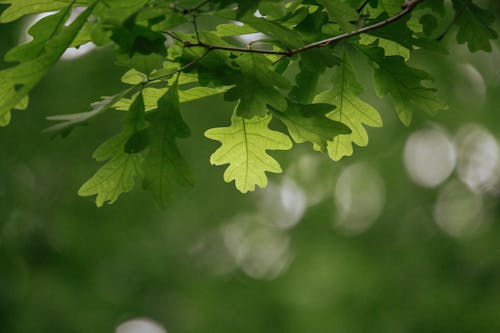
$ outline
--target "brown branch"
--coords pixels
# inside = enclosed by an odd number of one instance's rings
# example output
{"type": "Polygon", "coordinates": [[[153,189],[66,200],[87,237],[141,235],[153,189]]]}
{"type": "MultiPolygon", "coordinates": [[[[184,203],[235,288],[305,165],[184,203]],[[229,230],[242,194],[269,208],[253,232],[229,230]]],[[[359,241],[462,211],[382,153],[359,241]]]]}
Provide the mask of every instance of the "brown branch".
{"type": "Polygon", "coordinates": [[[287,56],[289,51],[277,51],[269,50],[257,49],[238,47],[227,46],[217,45],[213,45],[207,44],[201,41],[197,42],[184,41],[184,46],[189,48],[192,47],[202,47],[211,50],[221,50],[248,53],[257,53],[273,55],[283,55],[287,56]]]}
{"type": "Polygon", "coordinates": [[[394,22],[402,18],[408,14],[419,4],[426,0],[407,0],[403,6],[402,11],[395,15],[387,19],[365,27],[326,39],[311,43],[296,49],[291,49],[284,51],[278,51],[237,47],[216,45],[207,44],[201,41],[194,42],[186,41],[183,42],[185,47],[203,47],[209,50],[221,50],[248,53],[256,53],[272,55],[281,55],[282,57],[275,62],[278,62],[284,58],[289,57],[316,48],[325,47],[340,41],[360,34],[365,33],[381,28],[394,22]]]}
{"type": "Polygon", "coordinates": [[[417,5],[426,0],[409,0],[411,1],[406,1],[401,12],[387,19],[365,27],[349,32],[339,35],[323,40],[309,44],[303,47],[289,51],[287,55],[291,56],[314,48],[323,47],[330,45],[341,40],[378,29],[390,24],[402,18],[411,12],[417,5]]]}

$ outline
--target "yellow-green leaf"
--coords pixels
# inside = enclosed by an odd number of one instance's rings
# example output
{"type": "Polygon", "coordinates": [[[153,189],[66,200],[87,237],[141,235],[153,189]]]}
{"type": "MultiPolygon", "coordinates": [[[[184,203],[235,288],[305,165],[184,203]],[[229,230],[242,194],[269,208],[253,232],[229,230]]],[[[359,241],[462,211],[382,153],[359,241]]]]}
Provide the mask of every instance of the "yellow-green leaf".
{"type": "Polygon", "coordinates": [[[259,117],[248,119],[240,117],[234,113],[232,117],[232,123],[230,127],[218,128],[214,128],[205,132],[205,137],[219,141],[222,145],[210,156],[210,162],[215,165],[222,165],[229,164],[224,174],[224,180],[227,182],[235,181],[236,188],[243,193],[250,191],[254,191],[256,185],[262,188],[266,186],[268,182],[266,172],[281,173],[282,171],[281,167],[276,160],[267,154],[267,150],[287,150],[292,147],[292,143],[289,137],[279,132],[268,129],[268,125],[271,120],[271,116],[259,117]]]}

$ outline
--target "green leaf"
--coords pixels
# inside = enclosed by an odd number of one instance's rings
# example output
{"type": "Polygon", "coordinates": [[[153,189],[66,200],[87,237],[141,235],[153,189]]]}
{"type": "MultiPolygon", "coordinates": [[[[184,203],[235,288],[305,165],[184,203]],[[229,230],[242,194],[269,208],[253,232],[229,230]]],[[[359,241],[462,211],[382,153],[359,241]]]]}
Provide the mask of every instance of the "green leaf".
{"type": "MultiPolygon", "coordinates": [[[[371,14],[376,17],[383,13],[385,13],[390,16],[392,16],[400,12],[404,3],[404,0],[376,0],[377,4],[377,6],[370,10],[371,14]]],[[[430,2],[435,1],[437,0],[433,0],[431,1],[427,1],[430,2]]]]}
{"type": "Polygon", "coordinates": [[[238,17],[242,17],[248,13],[253,14],[257,9],[261,0],[239,0],[241,1],[237,1],[238,5],[239,12],[238,13],[238,17]]]}
{"type": "Polygon", "coordinates": [[[108,162],[99,169],[94,176],[82,185],[78,192],[79,196],[91,196],[96,195],[96,206],[101,207],[106,203],[111,204],[115,202],[121,194],[131,191],[135,184],[135,178],[141,175],[140,166],[143,160],[142,154],[127,154],[124,150],[124,146],[129,137],[124,135],[119,135],[110,139],[100,146],[99,150],[103,157],[109,158],[108,162]]]}
{"type": "Polygon", "coordinates": [[[90,196],[97,195],[96,200],[96,206],[101,207],[106,203],[111,204],[115,202],[121,194],[129,191],[133,189],[137,177],[141,176],[141,166],[143,159],[142,154],[127,154],[124,147],[131,138],[144,127],[144,106],[142,94],[139,94],[132,104],[125,119],[123,131],[119,134],[109,139],[97,148],[93,155],[97,161],[107,161],[95,174],[95,175],[82,185],[78,192],[79,196],[90,196]]]}
{"type": "Polygon", "coordinates": [[[430,88],[422,83],[423,81],[432,82],[432,77],[424,71],[408,66],[402,57],[396,56],[384,56],[384,50],[378,47],[373,47],[357,46],[376,64],[375,71],[375,85],[376,91],[379,96],[391,95],[394,101],[395,108],[399,118],[407,127],[411,124],[413,109],[422,109],[430,114],[435,114],[439,111],[447,109],[447,105],[441,101],[437,96],[435,88],[430,88]]]}
{"type": "MultiPolygon", "coordinates": [[[[69,1],[61,0],[0,0],[0,3],[7,3],[12,4],[0,15],[0,23],[5,23],[13,21],[18,19],[23,16],[30,14],[35,14],[61,10],[62,9],[68,7],[69,1]]],[[[76,4],[87,4],[87,1],[75,1],[76,4]]]]}
{"type": "Polygon", "coordinates": [[[266,172],[282,173],[282,169],[277,161],[267,154],[266,150],[286,150],[291,149],[292,143],[288,136],[276,131],[271,130],[267,127],[271,120],[271,116],[259,117],[248,119],[243,118],[234,113],[232,117],[232,123],[230,127],[208,129],[205,133],[205,137],[219,141],[222,145],[210,156],[210,162],[215,165],[221,165],[230,164],[224,173],[224,180],[227,182],[235,181],[235,185],[238,190],[243,193],[250,191],[254,191],[256,185],[262,188],[267,186],[267,179],[266,172]]]}
{"type": "Polygon", "coordinates": [[[255,116],[265,116],[267,113],[267,105],[270,105],[276,109],[283,110],[287,108],[287,101],[278,88],[289,88],[290,84],[283,76],[275,72],[271,68],[271,61],[264,56],[256,54],[245,54],[238,57],[235,61],[241,72],[241,76],[237,78],[234,82],[236,86],[225,93],[225,99],[229,101],[240,100],[236,109],[238,116],[250,119],[255,116]]]}
{"type": "MultiPolygon", "coordinates": [[[[107,97],[103,97],[102,100],[91,104],[91,111],[79,113],[50,116],[45,119],[52,121],[58,122],[58,123],[44,130],[44,132],[53,132],[64,131],[69,129],[75,126],[82,124],[104,112],[108,110],[126,95],[134,89],[133,87],[121,92],[113,96],[107,97]]],[[[128,110],[129,105],[126,110],[128,110]]]]}
{"type": "Polygon", "coordinates": [[[356,29],[355,25],[351,22],[355,22],[359,20],[359,15],[356,10],[347,3],[342,1],[320,0],[316,1],[326,9],[331,20],[336,23],[341,27],[344,32],[352,31],[356,29]]]}
{"type": "Polygon", "coordinates": [[[144,162],[144,188],[151,191],[157,203],[163,208],[167,205],[169,199],[178,185],[183,186],[188,186],[192,185],[192,178],[188,167],[177,146],[176,138],[184,138],[190,135],[190,131],[187,125],[183,120],[179,111],[179,100],[177,84],[174,84],[158,102],[158,109],[150,118],[151,125],[148,129],[149,137],[149,151],[144,162]]]}
{"type": "Polygon", "coordinates": [[[66,7],[65,9],[55,14],[43,18],[29,28],[28,33],[33,39],[29,42],[17,46],[6,53],[4,57],[5,61],[10,62],[26,62],[34,59],[44,52],[45,44],[52,38],[54,34],[61,30],[64,26],[64,24],[68,18],[70,13],[71,7],[66,7]]]}
{"type": "Polygon", "coordinates": [[[411,49],[409,49],[400,44],[390,40],[384,38],[378,37],[373,36],[368,34],[361,34],[360,37],[359,43],[365,45],[370,45],[374,43],[374,42],[378,42],[378,46],[384,49],[385,56],[399,56],[403,57],[405,61],[408,61],[410,57],[410,53],[411,49]]]}
{"type": "Polygon", "coordinates": [[[19,106],[28,94],[58,60],[68,46],[69,47],[92,12],[96,2],[81,14],[67,27],[60,23],[64,21],[64,17],[68,14],[71,5],[63,11],[55,15],[57,19],[51,18],[41,21],[36,24],[36,37],[42,40],[34,40],[27,46],[18,48],[10,54],[10,60],[24,60],[20,64],[0,71],[0,118],[5,119],[12,109],[19,109],[19,106]]]}
{"type": "Polygon", "coordinates": [[[241,36],[241,35],[257,33],[258,31],[248,25],[237,25],[233,23],[224,23],[226,24],[221,24],[217,25],[216,30],[218,36],[221,37],[228,37],[241,36]]]}
{"type": "Polygon", "coordinates": [[[300,35],[295,31],[291,30],[280,24],[276,22],[270,21],[263,18],[259,18],[252,16],[248,17],[245,17],[242,21],[255,29],[259,32],[264,34],[270,37],[276,41],[280,45],[284,48],[297,48],[303,46],[303,41],[300,35]]]}
{"type": "Polygon", "coordinates": [[[328,67],[338,64],[339,60],[329,49],[315,49],[300,55],[299,67],[300,71],[295,78],[295,85],[290,92],[289,97],[293,100],[305,104],[311,103],[316,93],[316,89],[321,75],[328,67]]]}
{"type": "Polygon", "coordinates": [[[288,109],[284,112],[274,110],[273,115],[282,121],[286,125],[291,136],[296,143],[310,142],[322,151],[326,149],[328,141],[341,134],[348,134],[352,131],[348,127],[341,123],[330,119],[324,116],[329,112],[336,107],[332,105],[323,103],[313,104],[307,104],[307,105],[289,102],[288,109]]]}
{"type": "MultiPolygon", "coordinates": [[[[406,16],[391,24],[370,32],[369,34],[381,38],[381,42],[379,42],[379,46],[386,48],[388,45],[388,41],[392,41],[392,47],[390,47],[386,50],[390,53],[394,53],[394,46],[398,45],[407,49],[412,50],[416,48],[423,48],[435,51],[440,51],[446,53],[437,41],[428,38],[423,36],[417,36],[409,27],[410,16],[406,16]]],[[[385,14],[378,18],[382,20],[386,18],[385,14]]]]}
{"type": "Polygon", "coordinates": [[[161,33],[153,31],[149,28],[135,23],[135,14],[129,18],[119,27],[113,30],[110,38],[119,46],[119,52],[129,55],[130,58],[135,54],[149,55],[155,53],[162,55],[166,53],[165,43],[166,37],[161,33]]]}
{"type": "Polygon", "coordinates": [[[121,81],[124,83],[131,85],[138,85],[138,84],[147,82],[148,78],[149,77],[145,74],[133,68],[128,71],[121,77],[121,81]]]}
{"type": "Polygon", "coordinates": [[[424,1],[420,6],[423,8],[428,8],[432,10],[432,12],[433,12],[442,17],[445,16],[445,9],[444,0],[435,0],[431,1],[424,1]]]}
{"type": "Polygon", "coordinates": [[[364,126],[378,127],[382,127],[382,120],[378,112],[371,106],[363,101],[359,96],[363,89],[357,81],[351,65],[348,61],[346,54],[344,53],[341,64],[335,67],[332,76],[332,89],[324,91],[315,97],[314,101],[320,103],[331,103],[338,107],[327,115],[330,119],[341,122],[349,127],[353,131],[349,134],[338,135],[333,140],[328,142],[328,153],[331,159],[337,161],[346,156],[351,156],[353,153],[353,143],[361,147],[368,145],[368,134],[364,126]]]}
{"type": "Polygon", "coordinates": [[[461,44],[467,43],[468,47],[471,52],[475,52],[480,50],[491,51],[491,47],[490,40],[498,38],[497,32],[491,27],[496,18],[493,13],[480,7],[468,0],[452,0],[456,13],[456,23],[459,28],[457,35],[457,42],[461,44]]]}
{"type": "Polygon", "coordinates": [[[6,114],[1,117],[0,118],[0,126],[7,126],[9,124],[11,116],[10,113],[8,113],[6,114]]]}
{"type": "MultiPolygon", "coordinates": [[[[221,94],[233,87],[231,86],[221,86],[219,87],[195,87],[184,90],[178,90],[179,100],[180,103],[184,103],[204,98],[221,94]]],[[[148,87],[143,89],[143,93],[146,111],[156,110],[159,99],[167,92],[168,88],[160,88],[148,87]]],[[[127,98],[122,98],[113,105],[116,110],[125,111],[130,107],[132,100],[127,98]]]]}
{"type": "Polygon", "coordinates": [[[149,129],[145,128],[133,134],[127,141],[124,148],[125,152],[129,154],[137,153],[141,152],[147,148],[148,148],[150,143],[148,130],[149,129]]]}

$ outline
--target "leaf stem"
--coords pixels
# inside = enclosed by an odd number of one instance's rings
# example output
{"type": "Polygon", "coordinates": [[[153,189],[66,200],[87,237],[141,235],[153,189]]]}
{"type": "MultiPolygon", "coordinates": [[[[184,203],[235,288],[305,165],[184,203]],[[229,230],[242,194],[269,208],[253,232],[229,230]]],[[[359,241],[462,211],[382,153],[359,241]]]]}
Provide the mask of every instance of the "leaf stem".
{"type": "Polygon", "coordinates": [[[191,8],[179,9],[173,2],[170,6],[170,8],[184,15],[193,13],[197,11],[210,2],[210,0],[206,0],[204,1],[203,1],[197,5],[191,8]]]}
{"type": "Polygon", "coordinates": [[[207,0],[203,1],[199,4],[189,9],[188,8],[188,13],[191,13],[197,11],[210,2],[210,0],[207,0]]]}
{"type": "Polygon", "coordinates": [[[360,13],[363,11],[363,10],[368,4],[370,0],[366,0],[357,8],[357,12],[360,13]]]}
{"type": "Polygon", "coordinates": [[[200,42],[200,38],[198,26],[197,20],[197,16],[195,14],[191,15],[193,16],[193,21],[192,21],[195,33],[196,39],[199,43],[200,42]]]}

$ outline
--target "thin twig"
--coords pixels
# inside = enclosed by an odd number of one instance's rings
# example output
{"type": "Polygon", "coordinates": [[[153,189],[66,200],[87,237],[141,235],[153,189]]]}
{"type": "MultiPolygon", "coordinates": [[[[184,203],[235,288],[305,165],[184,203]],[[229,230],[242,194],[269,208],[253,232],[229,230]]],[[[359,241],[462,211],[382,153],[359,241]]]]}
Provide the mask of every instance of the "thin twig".
{"type": "Polygon", "coordinates": [[[148,83],[162,79],[162,78],[170,76],[174,74],[179,73],[189,68],[199,62],[211,52],[211,49],[207,49],[201,56],[197,58],[185,65],[181,67],[176,70],[170,72],[156,77],[150,77],[143,83],[148,83]]]}
{"type": "Polygon", "coordinates": [[[290,49],[285,51],[280,51],[257,49],[237,47],[207,44],[199,40],[195,42],[188,41],[177,38],[185,45],[183,46],[189,48],[194,47],[202,47],[207,49],[207,53],[212,50],[218,50],[231,51],[245,53],[255,53],[271,55],[276,55],[283,56],[274,62],[276,63],[286,58],[316,48],[326,47],[334,43],[360,34],[365,33],[381,28],[394,22],[402,18],[408,14],[419,4],[426,0],[407,0],[404,5],[402,11],[395,15],[384,20],[368,26],[363,27],[359,29],[322,40],[308,44],[302,47],[294,49],[290,49]]]}
{"type": "Polygon", "coordinates": [[[167,31],[163,31],[163,33],[164,33],[171,37],[175,40],[180,41],[178,42],[184,43],[184,40],[178,36],[173,33],[174,32],[167,31]]]}
{"type": "Polygon", "coordinates": [[[210,2],[210,0],[206,0],[202,2],[196,6],[189,9],[188,8],[188,13],[191,13],[197,11],[210,2]]]}
{"type": "Polygon", "coordinates": [[[191,8],[182,9],[178,8],[173,2],[170,6],[170,8],[177,12],[182,14],[185,15],[193,13],[197,11],[210,2],[210,0],[206,0],[191,8]]]}
{"type": "Polygon", "coordinates": [[[210,50],[220,50],[240,52],[253,53],[257,53],[273,55],[288,55],[289,51],[276,51],[270,50],[256,49],[237,47],[217,45],[210,45],[200,41],[196,42],[184,41],[184,46],[189,48],[192,47],[203,47],[210,50]]]}
{"type": "Polygon", "coordinates": [[[363,11],[363,10],[368,4],[370,0],[366,0],[357,8],[357,12],[360,13],[363,11]]]}
{"type": "Polygon", "coordinates": [[[327,46],[344,39],[381,28],[398,20],[410,13],[418,4],[426,0],[415,0],[405,3],[402,11],[395,15],[387,19],[365,27],[349,32],[339,35],[323,40],[309,44],[303,47],[289,51],[287,56],[291,56],[314,48],[327,46]]]}
{"type": "Polygon", "coordinates": [[[468,1],[464,1],[463,6],[460,10],[460,11],[456,13],[453,19],[447,27],[436,39],[438,41],[442,41],[447,34],[448,34],[451,29],[456,23],[459,18],[463,15],[466,9],[468,1]]]}
{"type": "Polygon", "coordinates": [[[192,21],[195,33],[196,38],[198,42],[200,42],[199,29],[198,31],[197,16],[195,14],[191,15],[193,16],[193,21],[192,21]]]}

